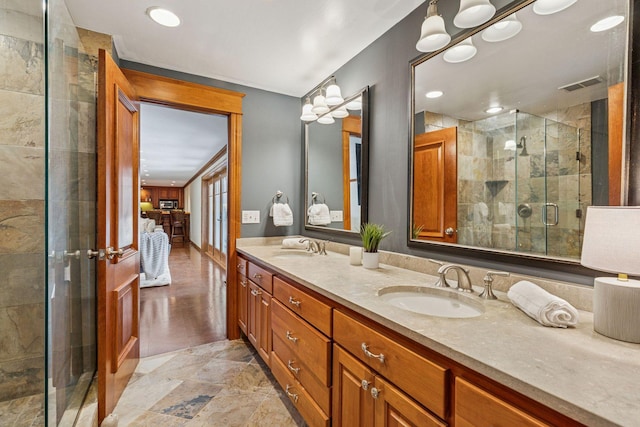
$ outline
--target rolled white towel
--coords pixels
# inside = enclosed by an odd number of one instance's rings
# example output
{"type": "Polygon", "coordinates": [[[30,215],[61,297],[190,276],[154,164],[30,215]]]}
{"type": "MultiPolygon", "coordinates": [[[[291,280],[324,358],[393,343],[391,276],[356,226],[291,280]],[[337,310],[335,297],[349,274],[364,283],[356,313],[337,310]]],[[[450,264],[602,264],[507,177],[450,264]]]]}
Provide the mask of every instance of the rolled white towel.
{"type": "Polygon", "coordinates": [[[285,249],[307,249],[307,242],[300,243],[301,238],[285,238],[282,242],[282,248],[285,249]]]}
{"type": "Polygon", "coordinates": [[[531,282],[527,281],[520,281],[510,288],[507,295],[513,304],[542,325],[547,326],[566,328],[570,326],[576,326],[578,322],[578,311],[570,304],[566,301],[548,292],[531,282]]]}

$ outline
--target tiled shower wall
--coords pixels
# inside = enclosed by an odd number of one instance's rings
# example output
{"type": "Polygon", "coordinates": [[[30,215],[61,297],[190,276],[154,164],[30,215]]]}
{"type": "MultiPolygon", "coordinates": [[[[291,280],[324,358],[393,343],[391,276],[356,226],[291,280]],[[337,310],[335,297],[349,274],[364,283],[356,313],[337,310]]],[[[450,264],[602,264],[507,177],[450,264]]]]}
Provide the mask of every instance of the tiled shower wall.
{"type": "Polygon", "coordinates": [[[43,15],[42,3],[34,0],[9,0],[0,3],[0,302],[0,401],[44,392],[45,311],[45,86],[43,15]]]}

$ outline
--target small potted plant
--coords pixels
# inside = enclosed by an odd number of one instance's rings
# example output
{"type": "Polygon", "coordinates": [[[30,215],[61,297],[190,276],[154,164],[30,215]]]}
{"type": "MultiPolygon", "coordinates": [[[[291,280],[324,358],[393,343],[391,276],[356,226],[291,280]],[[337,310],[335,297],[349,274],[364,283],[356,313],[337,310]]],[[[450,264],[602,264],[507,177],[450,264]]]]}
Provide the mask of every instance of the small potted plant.
{"type": "Polygon", "coordinates": [[[379,262],[379,257],[378,248],[380,243],[386,236],[390,234],[390,230],[386,233],[382,225],[370,223],[364,223],[361,227],[361,237],[362,239],[364,252],[362,261],[365,268],[373,269],[378,268],[379,262]]]}

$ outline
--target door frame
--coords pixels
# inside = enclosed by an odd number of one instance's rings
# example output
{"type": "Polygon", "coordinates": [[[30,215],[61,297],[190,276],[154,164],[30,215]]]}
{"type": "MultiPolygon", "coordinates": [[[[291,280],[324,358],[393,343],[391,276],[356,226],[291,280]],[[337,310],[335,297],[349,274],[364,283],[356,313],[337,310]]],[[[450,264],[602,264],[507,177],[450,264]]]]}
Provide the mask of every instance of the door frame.
{"type": "Polygon", "coordinates": [[[227,156],[228,180],[228,238],[227,277],[227,338],[231,340],[240,338],[240,328],[233,319],[237,319],[237,306],[236,295],[237,269],[228,267],[230,264],[235,265],[236,259],[236,238],[241,237],[241,182],[242,126],[242,100],[245,94],[237,92],[165,77],[124,68],[121,70],[134,88],[141,102],[153,103],[186,110],[208,113],[222,114],[228,117],[228,133],[227,156]]]}

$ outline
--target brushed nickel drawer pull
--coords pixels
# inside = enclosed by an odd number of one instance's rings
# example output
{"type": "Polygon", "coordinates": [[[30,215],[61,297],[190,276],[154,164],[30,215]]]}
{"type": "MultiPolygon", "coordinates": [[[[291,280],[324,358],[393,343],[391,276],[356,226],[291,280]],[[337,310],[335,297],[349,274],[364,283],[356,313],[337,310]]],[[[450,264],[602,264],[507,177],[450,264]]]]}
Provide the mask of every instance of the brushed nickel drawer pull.
{"type": "Polygon", "coordinates": [[[247,281],[245,280],[241,280],[240,282],[243,287],[246,287],[247,285],[247,281]]]}
{"type": "Polygon", "coordinates": [[[293,296],[290,296],[289,299],[289,303],[299,308],[301,303],[301,301],[297,300],[295,300],[293,296]]]}
{"type": "Polygon", "coordinates": [[[298,394],[296,393],[291,393],[289,390],[293,388],[288,384],[286,386],[285,392],[289,398],[290,397],[296,404],[298,400],[298,394]]]}
{"type": "Polygon", "coordinates": [[[258,296],[262,294],[262,292],[258,290],[253,289],[252,288],[251,293],[254,296],[258,296]]]}
{"type": "Polygon", "coordinates": [[[238,264],[237,267],[238,270],[242,269],[243,265],[242,264],[238,264]]]}
{"type": "Polygon", "coordinates": [[[290,371],[297,375],[299,373],[300,369],[300,368],[293,367],[294,360],[288,360],[287,366],[290,371]]]}
{"type": "Polygon", "coordinates": [[[368,345],[365,343],[361,343],[361,348],[366,356],[370,358],[374,358],[379,360],[381,364],[385,362],[385,357],[382,353],[378,354],[373,353],[368,350],[368,345]]]}
{"type": "Polygon", "coordinates": [[[361,382],[362,389],[366,391],[367,389],[368,391],[369,385],[372,384],[368,381],[364,379],[361,382]]]}
{"type": "Polygon", "coordinates": [[[262,278],[262,275],[258,273],[254,273],[253,278],[259,280],[263,279],[262,278]]]}
{"type": "Polygon", "coordinates": [[[293,337],[290,331],[287,330],[286,333],[286,338],[291,341],[295,343],[299,340],[298,339],[297,337],[293,337]]]}

